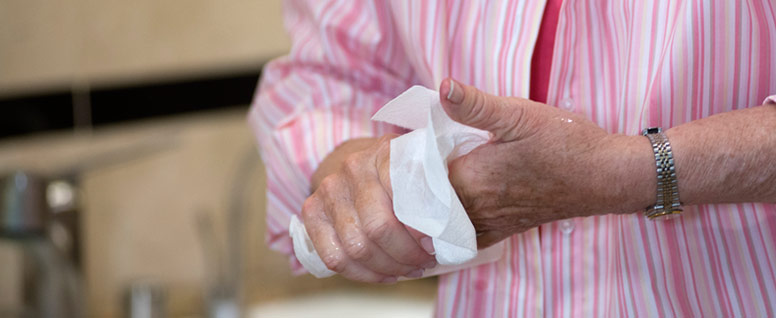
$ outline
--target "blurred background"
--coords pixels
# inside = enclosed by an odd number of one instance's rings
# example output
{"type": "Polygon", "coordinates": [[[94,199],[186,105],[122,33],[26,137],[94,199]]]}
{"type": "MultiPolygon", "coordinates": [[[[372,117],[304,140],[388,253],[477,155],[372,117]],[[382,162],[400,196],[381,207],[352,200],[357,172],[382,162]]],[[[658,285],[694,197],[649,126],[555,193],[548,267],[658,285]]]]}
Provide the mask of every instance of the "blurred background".
{"type": "Polygon", "coordinates": [[[289,41],[282,25],[282,6],[280,0],[133,0],[68,0],[54,1],[0,0],[0,199],[0,317],[328,317],[429,317],[435,291],[434,279],[405,282],[390,286],[372,286],[349,282],[336,277],[321,280],[308,276],[292,277],[285,258],[264,246],[265,171],[245,117],[264,63],[289,51],[289,41]]]}

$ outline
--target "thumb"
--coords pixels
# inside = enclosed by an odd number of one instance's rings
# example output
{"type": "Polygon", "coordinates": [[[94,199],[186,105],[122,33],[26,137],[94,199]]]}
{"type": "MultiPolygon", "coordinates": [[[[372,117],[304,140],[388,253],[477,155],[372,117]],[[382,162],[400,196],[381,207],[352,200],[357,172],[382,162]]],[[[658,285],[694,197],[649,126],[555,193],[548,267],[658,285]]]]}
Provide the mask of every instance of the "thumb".
{"type": "Polygon", "coordinates": [[[518,99],[491,95],[469,85],[465,85],[450,78],[446,78],[440,85],[440,100],[447,114],[454,120],[462,124],[491,132],[494,140],[508,141],[516,139],[518,126],[523,110],[523,106],[518,99]]]}

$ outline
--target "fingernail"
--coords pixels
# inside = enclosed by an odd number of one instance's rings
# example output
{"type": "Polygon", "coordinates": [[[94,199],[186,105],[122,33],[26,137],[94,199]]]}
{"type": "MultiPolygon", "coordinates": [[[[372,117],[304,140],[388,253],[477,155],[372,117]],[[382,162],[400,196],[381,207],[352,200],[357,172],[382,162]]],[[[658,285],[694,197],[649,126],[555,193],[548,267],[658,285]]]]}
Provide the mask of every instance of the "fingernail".
{"type": "Polygon", "coordinates": [[[434,260],[432,260],[422,265],[423,268],[427,269],[435,267],[437,264],[438,263],[434,260]]]}
{"type": "Polygon", "coordinates": [[[451,102],[455,104],[460,104],[463,100],[464,96],[462,86],[453,79],[448,79],[449,84],[447,90],[446,99],[451,102]]]}
{"type": "Polygon", "coordinates": [[[380,283],[391,284],[391,283],[395,283],[397,280],[397,278],[393,276],[389,276],[381,280],[380,283]]]}
{"type": "Polygon", "coordinates": [[[424,271],[423,269],[418,269],[413,271],[412,271],[405,275],[406,277],[411,278],[418,278],[422,276],[424,271]]]}
{"type": "Polygon", "coordinates": [[[425,237],[420,240],[420,242],[422,247],[427,253],[431,255],[435,255],[435,251],[433,245],[432,239],[429,237],[425,237]]]}

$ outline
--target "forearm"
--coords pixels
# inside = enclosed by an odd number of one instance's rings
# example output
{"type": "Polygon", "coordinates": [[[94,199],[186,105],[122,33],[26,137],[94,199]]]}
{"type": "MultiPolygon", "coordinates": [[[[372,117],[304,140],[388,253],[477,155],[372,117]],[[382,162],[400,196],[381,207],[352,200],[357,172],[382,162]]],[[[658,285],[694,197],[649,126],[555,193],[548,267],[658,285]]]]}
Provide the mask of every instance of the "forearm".
{"type": "Polygon", "coordinates": [[[672,145],[676,162],[677,175],[681,199],[686,205],[712,203],[757,202],[776,202],[776,128],[776,108],[772,104],[720,114],[673,128],[666,132],[672,145]]]}
{"type": "MultiPolygon", "coordinates": [[[[684,205],[747,202],[776,202],[776,118],[776,105],[765,105],[757,107],[728,112],[693,121],[667,130],[666,135],[671,143],[679,189],[680,199],[684,205]]],[[[633,156],[626,156],[628,162],[620,166],[627,167],[621,171],[629,176],[624,183],[630,182],[628,191],[632,197],[627,199],[625,205],[631,209],[643,204],[642,210],[655,202],[656,188],[656,177],[654,157],[651,147],[646,138],[639,136],[633,136],[628,150],[633,156]]]]}

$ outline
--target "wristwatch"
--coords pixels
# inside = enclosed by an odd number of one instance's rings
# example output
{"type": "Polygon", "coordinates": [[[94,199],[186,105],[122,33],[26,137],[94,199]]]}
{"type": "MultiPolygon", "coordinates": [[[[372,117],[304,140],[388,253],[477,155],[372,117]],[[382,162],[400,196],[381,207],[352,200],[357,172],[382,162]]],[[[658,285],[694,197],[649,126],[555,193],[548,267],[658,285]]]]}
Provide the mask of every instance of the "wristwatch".
{"type": "Polygon", "coordinates": [[[654,205],[647,207],[645,215],[651,220],[666,219],[679,216],[683,210],[680,203],[678,186],[671,145],[660,127],[653,127],[642,130],[642,135],[648,138],[652,146],[656,161],[657,181],[657,191],[656,202],[654,205]]]}

